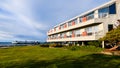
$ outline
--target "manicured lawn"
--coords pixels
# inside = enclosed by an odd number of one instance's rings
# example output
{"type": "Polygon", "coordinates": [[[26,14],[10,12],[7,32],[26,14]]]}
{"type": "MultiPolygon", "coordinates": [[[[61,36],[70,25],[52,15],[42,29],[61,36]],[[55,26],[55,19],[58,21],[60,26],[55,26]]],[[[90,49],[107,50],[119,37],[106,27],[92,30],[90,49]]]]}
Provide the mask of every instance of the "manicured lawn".
{"type": "Polygon", "coordinates": [[[37,46],[24,46],[22,47],[13,47],[6,49],[0,49],[0,68],[120,68],[120,56],[110,56],[106,55],[98,54],[102,49],[93,47],[81,47],[80,50],[73,51],[69,49],[63,48],[44,48],[37,46]]]}

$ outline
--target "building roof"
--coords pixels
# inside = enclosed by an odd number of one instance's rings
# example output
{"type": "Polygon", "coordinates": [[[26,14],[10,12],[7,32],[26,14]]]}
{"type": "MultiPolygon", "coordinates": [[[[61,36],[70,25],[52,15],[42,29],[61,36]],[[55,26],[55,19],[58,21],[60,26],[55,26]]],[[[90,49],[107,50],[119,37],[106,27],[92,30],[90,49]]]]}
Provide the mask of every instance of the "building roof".
{"type": "Polygon", "coordinates": [[[54,27],[54,28],[65,23],[75,19],[82,16],[86,15],[94,11],[99,9],[110,5],[116,2],[116,0],[112,0],[108,2],[95,8],[88,11],[79,15],[68,20],[59,24],[55,26],[54,27]]]}

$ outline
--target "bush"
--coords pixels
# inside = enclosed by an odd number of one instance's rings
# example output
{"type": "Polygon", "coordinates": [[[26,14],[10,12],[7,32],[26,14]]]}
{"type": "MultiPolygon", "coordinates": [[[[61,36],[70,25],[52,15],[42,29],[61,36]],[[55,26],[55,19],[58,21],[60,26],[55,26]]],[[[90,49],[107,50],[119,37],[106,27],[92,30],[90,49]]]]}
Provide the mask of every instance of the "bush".
{"type": "Polygon", "coordinates": [[[54,43],[50,43],[48,44],[41,44],[40,47],[63,47],[63,45],[58,44],[54,43]]]}
{"type": "Polygon", "coordinates": [[[67,48],[73,51],[80,50],[80,46],[72,46],[67,48]]]}
{"type": "Polygon", "coordinates": [[[94,46],[84,46],[80,47],[80,50],[87,51],[95,52],[102,51],[104,49],[94,46]]]}
{"type": "Polygon", "coordinates": [[[40,47],[49,47],[49,44],[41,44],[40,47]]]}
{"type": "Polygon", "coordinates": [[[101,43],[98,41],[94,41],[92,42],[88,42],[88,45],[90,45],[94,46],[99,47],[101,43]]]}
{"type": "Polygon", "coordinates": [[[48,45],[50,46],[48,47],[62,47],[64,46],[59,44],[53,43],[48,45]]]}
{"type": "Polygon", "coordinates": [[[90,52],[88,51],[95,52],[102,51],[102,48],[101,48],[94,46],[72,46],[68,47],[64,47],[72,51],[78,51],[79,50],[83,51],[87,51],[90,52]]]}

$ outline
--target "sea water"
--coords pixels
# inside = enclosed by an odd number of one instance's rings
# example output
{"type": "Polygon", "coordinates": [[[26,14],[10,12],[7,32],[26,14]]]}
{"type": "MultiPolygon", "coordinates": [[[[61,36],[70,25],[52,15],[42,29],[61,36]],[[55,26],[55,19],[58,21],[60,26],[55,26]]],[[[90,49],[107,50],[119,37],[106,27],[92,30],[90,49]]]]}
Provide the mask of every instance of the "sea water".
{"type": "Polygon", "coordinates": [[[0,46],[9,46],[13,45],[12,42],[0,42],[0,46]]]}

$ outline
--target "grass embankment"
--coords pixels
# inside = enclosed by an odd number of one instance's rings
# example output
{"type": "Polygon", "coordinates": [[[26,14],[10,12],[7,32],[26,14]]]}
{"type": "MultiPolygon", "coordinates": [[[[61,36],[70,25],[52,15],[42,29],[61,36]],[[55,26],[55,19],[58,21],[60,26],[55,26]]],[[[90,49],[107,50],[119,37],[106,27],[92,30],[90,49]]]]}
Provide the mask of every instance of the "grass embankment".
{"type": "Polygon", "coordinates": [[[25,46],[21,47],[14,47],[6,49],[0,49],[0,68],[120,68],[120,57],[118,56],[110,56],[98,54],[96,53],[101,51],[101,49],[100,48],[90,47],[82,47],[78,49],[80,50],[75,50],[74,52],[74,47],[71,51],[71,48],[65,49],[67,48],[42,48],[38,46],[25,46]]]}

